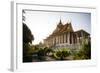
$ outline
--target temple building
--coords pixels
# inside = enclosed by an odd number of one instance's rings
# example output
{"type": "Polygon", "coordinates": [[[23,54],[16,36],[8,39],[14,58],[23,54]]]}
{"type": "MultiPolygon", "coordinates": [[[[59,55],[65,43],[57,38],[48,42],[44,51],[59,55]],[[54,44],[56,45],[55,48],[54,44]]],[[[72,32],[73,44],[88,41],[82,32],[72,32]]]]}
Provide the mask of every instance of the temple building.
{"type": "Polygon", "coordinates": [[[80,48],[81,46],[84,42],[87,43],[90,41],[90,34],[85,31],[86,30],[81,29],[77,31],[74,31],[72,26],[71,22],[69,22],[65,24],[64,25],[60,19],[59,23],[58,23],[56,28],[51,35],[49,35],[45,40],[44,38],[44,43],[46,47],[55,48],[72,48],[70,49],[80,48]]]}

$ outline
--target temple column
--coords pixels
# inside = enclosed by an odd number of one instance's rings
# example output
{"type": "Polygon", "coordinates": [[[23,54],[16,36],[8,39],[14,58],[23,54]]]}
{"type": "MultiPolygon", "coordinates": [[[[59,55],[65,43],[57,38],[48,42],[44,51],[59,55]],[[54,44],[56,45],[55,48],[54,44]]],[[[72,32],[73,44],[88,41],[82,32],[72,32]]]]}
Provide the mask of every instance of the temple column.
{"type": "Polygon", "coordinates": [[[57,36],[55,36],[56,43],[57,45],[57,36]]]}
{"type": "Polygon", "coordinates": [[[58,45],[58,36],[56,36],[57,43],[58,45]]]}
{"type": "Polygon", "coordinates": [[[59,36],[59,42],[61,45],[61,36],[59,36]]]}
{"type": "Polygon", "coordinates": [[[74,44],[74,38],[72,33],[72,44],[74,44]]]}
{"type": "Polygon", "coordinates": [[[64,43],[66,43],[66,34],[64,34],[64,43]]]}
{"type": "Polygon", "coordinates": [[[60,35],[60,45],[62,42],[62,35],[60,35]]]}
{"type": "Polygon", "coordinates": [[[66,32],[66,41],[64,42],[68,43],[67,42],[68,38],[67,40],[68,34],[66,32]]]}
{"type": "Polygon", "coordinates": [[[71,39],[72,39],[71,41],[73,45],[73,34],[73,32],[71,35],[71,39]]]}
{"type": "Polygon", "coordinates": [[[53,36],[53,46],[55,43],[55,38],[53,36]]]}
{"type": "Polygon", "coordinates": [[[68,44],[70,44],[70,33],[68,33],[67,38],[68,44]]]}
{"type": "Polygon", "coordinates": [[[62,34],[60,37],[60,44],[62,44],[62,34]]]}
{"type": "Polygon", "coordinates": [[[77,40],[77,44],[79,44],[79,40],[78,33],[76,36],[77,40]]]}
{"type": "Polygon", "coordinates": [[[62,35],[62,44],[63,42],[63,33],[62,35]]]}
{"type": "Polygon", "coordinates": [[[59,43],[59,34],[58,36],[58,45],[59,43]]]}
{"type": "Polygon", "coordinates": [[[62,42],[60,43],[63,43],[63,34],[61,37],[62,42]]]}
{"type": "Polygon", "coordinates": [[[60,43],[60,34],[59,36],[59,45],[60,43]]]}
{"type": "Polygon", "coordinates": [[[64,42],[64,33],[63,35],[63,44],[64,42]]]}

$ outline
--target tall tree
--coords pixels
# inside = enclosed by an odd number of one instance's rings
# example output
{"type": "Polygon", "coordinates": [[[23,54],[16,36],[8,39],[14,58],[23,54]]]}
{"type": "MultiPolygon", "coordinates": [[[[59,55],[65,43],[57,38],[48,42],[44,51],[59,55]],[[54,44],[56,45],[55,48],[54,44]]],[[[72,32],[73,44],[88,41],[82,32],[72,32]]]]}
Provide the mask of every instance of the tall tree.
{"type": "Polygon", "coordinates": [[[23,43],[28,43],[26,44],[32,43],[32,40],[34,40],[34,36],[32,35],[31,31],[24,22],[23,24],[23,43]]]}
{"type": "Polygon", "coordinates": [[[32,49],[30,45],[32,42],[33,39],[34,41],[34,37],[31,32],[31,31],[25,23],[21,23],[23,24],[23,62],[31,62],[32,61],[32,57],[29,53],[30,49],[31,51],[32,49]]]}

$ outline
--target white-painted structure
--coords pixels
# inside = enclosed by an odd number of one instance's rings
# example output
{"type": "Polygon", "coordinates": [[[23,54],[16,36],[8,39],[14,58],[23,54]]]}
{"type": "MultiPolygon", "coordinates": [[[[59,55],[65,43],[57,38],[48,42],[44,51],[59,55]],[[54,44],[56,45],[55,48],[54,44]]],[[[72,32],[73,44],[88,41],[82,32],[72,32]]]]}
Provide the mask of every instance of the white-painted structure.
{"type": "Polygon", "coordinates": [[[87,42],[85,41],[89,42],[90,40],[90,34],[83,30],[82,29],[78,31],[75,31],[73,30],[71,22],[69,22],[63,25],[61,21],[61,19],[56,28],[50,36],[45,39],[44,38],[44,43],[46,47],[51,47],[56,49],[57,48],[69,48],[73,49],[80,48],[80,47],[83,43],[84,41],[87,42]]]}

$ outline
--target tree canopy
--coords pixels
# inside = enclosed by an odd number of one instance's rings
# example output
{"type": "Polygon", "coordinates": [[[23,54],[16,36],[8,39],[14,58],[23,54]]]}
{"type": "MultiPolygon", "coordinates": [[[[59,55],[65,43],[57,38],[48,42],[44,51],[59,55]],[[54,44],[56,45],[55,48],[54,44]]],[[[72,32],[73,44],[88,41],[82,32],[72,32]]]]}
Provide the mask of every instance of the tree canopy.
{"type": "Polygon", "coordinates": [[[34,36],[32,35],[31,31],[25,23],[23,23],[23,43],[32,43],[32,40],[34,40],[34,36]]]}

